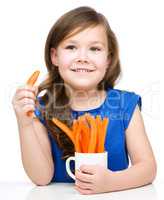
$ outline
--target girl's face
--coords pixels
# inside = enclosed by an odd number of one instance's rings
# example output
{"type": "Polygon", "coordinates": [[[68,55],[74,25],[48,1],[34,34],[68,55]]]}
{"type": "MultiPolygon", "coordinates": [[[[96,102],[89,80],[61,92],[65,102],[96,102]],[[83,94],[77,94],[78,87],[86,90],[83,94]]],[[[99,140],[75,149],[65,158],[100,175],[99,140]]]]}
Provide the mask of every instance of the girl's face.
{"type": "Polygon", "coordinates": [[[88,28],[62,41],[56,49],[52,48],[51,51],[51,59],[53,64],[59,67],[59,72],[65,83],[66,83],[74,89],[77,90],[88,90],[95,89],[98,84],[103,78],[106,72],[109,63],[108,56],[108,43],[107,38],[104,27],[100,25],[88,28]]]}

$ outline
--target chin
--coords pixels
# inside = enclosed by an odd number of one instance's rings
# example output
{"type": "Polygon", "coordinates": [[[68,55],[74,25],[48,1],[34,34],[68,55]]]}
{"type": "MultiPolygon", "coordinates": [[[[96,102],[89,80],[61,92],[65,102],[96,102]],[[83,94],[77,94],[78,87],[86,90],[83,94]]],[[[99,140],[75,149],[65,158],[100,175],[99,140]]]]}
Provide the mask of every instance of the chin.
{"type": "Polygon", "coordinates": [[[96,85],[97,86],[99,82],[99,80],[93,81],[92,82],[88,80],[83,80],[79,78],[77,81],[77,78],[74,82],[73,79],[71,80],[66,81],[65,83],[69,86],[74,90],[86,90],[84,91],[95,89],[96,85]]]}
{"type": "Polygon", "coordinates": [[[82,85],[78,84],[80,85],[77,84],[72,86],[74,88],[72,89],[79,90],[86,90],[84,91],[90,90],[96,87],[92,85],[83,85],[85,84],[82,85]]]}

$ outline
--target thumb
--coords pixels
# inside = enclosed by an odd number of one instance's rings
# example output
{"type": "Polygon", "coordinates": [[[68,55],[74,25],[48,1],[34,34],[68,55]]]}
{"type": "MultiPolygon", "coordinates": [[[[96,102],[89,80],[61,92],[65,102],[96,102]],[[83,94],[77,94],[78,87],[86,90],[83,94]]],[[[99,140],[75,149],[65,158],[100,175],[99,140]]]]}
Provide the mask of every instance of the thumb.
{"type": "Polygon", "coordinates": [[[38,93],[38,86],[34,86],[35,91],[35,95],[39,94],[38,93]]]}
{"type": "Polygon", "coordinates": [[[95,170],[95,165],[81,165],[80,167],[80,171],[82,171],[84,173],[91,174],[95,174],[96,168],[95,170]]]}

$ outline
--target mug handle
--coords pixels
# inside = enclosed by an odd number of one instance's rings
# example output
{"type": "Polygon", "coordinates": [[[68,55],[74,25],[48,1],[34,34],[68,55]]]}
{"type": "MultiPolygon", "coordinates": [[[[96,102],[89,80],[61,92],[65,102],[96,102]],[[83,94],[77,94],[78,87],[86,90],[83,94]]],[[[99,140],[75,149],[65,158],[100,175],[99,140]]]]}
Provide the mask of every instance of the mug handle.
{"type": "Polygon", "coordinates": [[[72,172],[70,168],[70,163],[71,161],[75,161],[75,157],[73,156],[69,157],[66,161],[66,170],[68,174],[71,178],[75,180],[75,176],[72,172]]]}

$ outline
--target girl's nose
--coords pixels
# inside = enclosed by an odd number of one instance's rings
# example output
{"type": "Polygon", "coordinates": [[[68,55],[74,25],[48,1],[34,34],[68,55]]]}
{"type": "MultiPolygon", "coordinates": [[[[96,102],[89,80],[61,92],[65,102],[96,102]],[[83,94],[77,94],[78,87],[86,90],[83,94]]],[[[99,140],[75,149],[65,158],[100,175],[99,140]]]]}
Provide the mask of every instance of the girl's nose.
{"type": "Polygon", "coordinates": [[[88,62],[88,58],[87,51],[84,49],[79,49],[79,51],[77,57],[77,61],[80,62],[86,62],[84,63],[88,62]]]}

